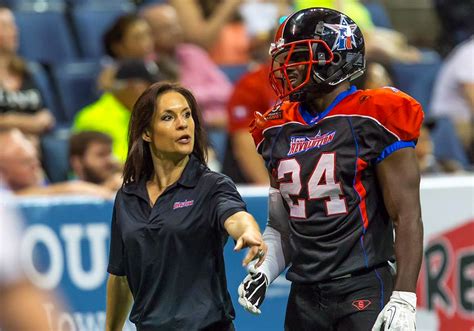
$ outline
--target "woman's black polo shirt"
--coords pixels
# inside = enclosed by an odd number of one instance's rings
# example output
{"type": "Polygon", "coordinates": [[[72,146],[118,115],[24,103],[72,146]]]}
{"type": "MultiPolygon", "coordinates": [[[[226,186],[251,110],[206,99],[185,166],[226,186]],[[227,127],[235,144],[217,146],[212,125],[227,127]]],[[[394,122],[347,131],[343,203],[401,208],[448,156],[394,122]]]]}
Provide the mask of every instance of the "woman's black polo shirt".
{"type": "Polygon", "coordinates": [[[198,330],[218,321],[232,320],[235,314],[227,288],[223,255],[223,248],[228,237],[223,225],[226,219],[237,212],[246,210],[245,204],[232,181],[224,175],[211,171],[192,155],[179,180],[167,189],[157,200],[153,208],[150,207],[145,180],[124,186],[118,193],[115,202],[112,221],[110,253],[108,272],[118,276],[126,276],[134,299],[130,320],[137,325],[138,330],[198,330]]]}

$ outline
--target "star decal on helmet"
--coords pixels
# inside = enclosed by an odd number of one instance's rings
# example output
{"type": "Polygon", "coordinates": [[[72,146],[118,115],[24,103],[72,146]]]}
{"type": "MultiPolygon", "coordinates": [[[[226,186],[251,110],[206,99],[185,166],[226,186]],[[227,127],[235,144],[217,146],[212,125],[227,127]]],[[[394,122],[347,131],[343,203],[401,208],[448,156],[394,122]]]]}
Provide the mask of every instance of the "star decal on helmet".
{"type": "Polygon", "coordinates": [[[357,46],[353,33],[357,26],[356,24],[349,24],[343,16],[341,16],[340,24],[331,24],[325,23],[324,26],[333,31],[337,32],[337,37],[331,50],[347,50],[357,46]]]}

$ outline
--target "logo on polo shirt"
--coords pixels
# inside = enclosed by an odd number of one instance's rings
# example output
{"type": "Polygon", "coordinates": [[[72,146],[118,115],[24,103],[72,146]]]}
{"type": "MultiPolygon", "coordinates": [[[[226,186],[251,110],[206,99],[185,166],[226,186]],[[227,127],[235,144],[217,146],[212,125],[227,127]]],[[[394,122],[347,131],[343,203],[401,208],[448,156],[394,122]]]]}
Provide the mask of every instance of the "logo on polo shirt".
{"type": "Polygon", "coordinates": [[[182,201],[174,202],[173,206],[173,210],[180,208],[183,208],[188,207],[193,205],[194,201],[195,200],[184,200],[186,201],[182,201]]]}

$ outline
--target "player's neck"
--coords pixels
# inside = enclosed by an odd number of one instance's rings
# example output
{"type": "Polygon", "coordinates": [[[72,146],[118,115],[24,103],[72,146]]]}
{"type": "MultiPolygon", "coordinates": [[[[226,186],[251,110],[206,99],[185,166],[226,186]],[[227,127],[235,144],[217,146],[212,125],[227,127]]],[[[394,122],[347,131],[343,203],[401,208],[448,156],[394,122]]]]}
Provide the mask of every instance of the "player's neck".
{"type": "Polygon", "coordinates": [[[309,98],[307,102],[306,101],[308,111],[313,115],[319,114],[323,112],[335,99],[340,93],[345,91],[350,88],[350,83],[346,81],[336,86],[331,92],[320,94],[316,94],[309,98]]]}

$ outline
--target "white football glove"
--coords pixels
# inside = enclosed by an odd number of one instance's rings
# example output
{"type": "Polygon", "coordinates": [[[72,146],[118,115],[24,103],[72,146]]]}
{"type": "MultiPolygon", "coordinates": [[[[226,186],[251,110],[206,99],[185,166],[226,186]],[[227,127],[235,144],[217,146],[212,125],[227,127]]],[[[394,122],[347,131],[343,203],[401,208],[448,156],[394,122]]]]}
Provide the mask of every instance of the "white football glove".
{"type": "Polygon", "coordinates": [[[238,301],[243,308],[249,312],[257,315],[261,313],[259,308],[263,301],[265,297],[266,290],[268,286],[268,280],[264,273],[257,271],[252,265],[248,271],[249,273],[244,279],[238,288],[238,292],[239,296],[238,301]]]}
{"type": "Polygon", "coordinates": [[[416,294],[411,292],[394,291],[389,301],[384,308],[379,314],[373,327],[372,331],[416,331],[416,294]]]}

